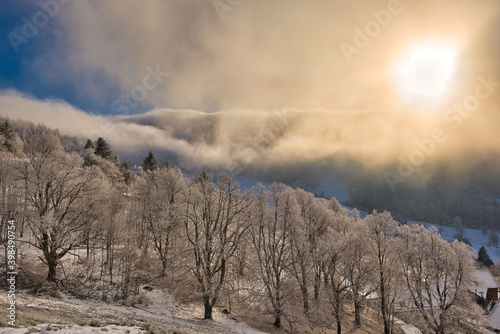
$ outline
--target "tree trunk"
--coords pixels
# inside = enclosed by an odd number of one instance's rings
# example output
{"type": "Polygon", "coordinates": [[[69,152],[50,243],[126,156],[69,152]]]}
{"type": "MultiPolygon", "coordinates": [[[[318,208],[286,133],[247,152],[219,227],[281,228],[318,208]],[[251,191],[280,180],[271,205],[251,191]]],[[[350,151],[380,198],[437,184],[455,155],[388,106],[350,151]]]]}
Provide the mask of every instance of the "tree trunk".
{"type": "MultiPolygon", "coordinates": [[[[342,328],[342,302],[339,291],[334,291],[335,307],[335,317],[337,324],[337,334],[341,334],[342,328]]],[[[334,284],[332,280],[332,282],[332,287],[334,284]]]]}
{"type": "Polygon", "coordinates": [[[166,275],[167,264],[167,260],[166,258],[162,258],[162,266],[161,277],[165,277],[166,275]]]}
{"type": "Polygon", "coordinates": [[[385,293],[384,277],[382,272],[380,272],[380,282],[381,280],[380,289],[381,307],[381,311],[384,324],[384,334],[391,334],[391,330],[390,321],[387,310],[386,305],[387,303],[385,293]]]}
{"type": "Polygon", "coordinates": [[[88,229],[85,234],[86,240],[86,252],[87,260],[89,259],[90,253],[90,233],[88,229]]]}
{"type": "Polygon", "coordinates": [[[273,325],[277,328],[281,328],[281,316],[279,315],[278,314],[275,318],[275,320],[273,325]]]}
{"type": "Polygon", "coordinates": [[[275,302],[275,319],[274,326],[277,328],[281,328],[281,304],[280,287],[279,280],[278,282],[276,291],[275,302]]]}
{"type": "Polygon", "coordinates": [[[444,313],[441,313],[439,316],[439,325],[436,330],[436,334],[445,334],[445,327],[444,325],[445,321],[445,317],[444,313]]]}
{"type": "Polygon", "coordinates": [[[362,303],[361,298],[359,293],[360,287],[356,284],[354,284],[352,288],[352,293],[354,305],[354,310],[355,316],[354,325],[357,327],[361,327],[361,313],[362,303]]]}
{"type": "Polygon", "coordinates": [[[355,314],[355,318],[354,323],[356,327],[361,327],[361,302],[359,301],[359,297],[356,297],[355,295],[354,300],[355,314]]]}
{"type": "Polygon", "coordinates": [[[204,296],[204,319],[209,320],[213,320],[212,314],[213,308],[213,304],[210,299],[210,296],[204,296]]]}
{"type": "Polygon", "coordinates": [[[317,302],[319,301],[319,294],[321,282],[321,275],[317,273],[315,273],[314,288],[314,301],[317,302]]]}
{"type": "Polygon", "coordinates": [[[309,311],[308,294],[307,288],[306,286],[302,286],[301,289],[303,301],[303,308],[305,313],[307,314],[309,311]]]}
{"type": "Polygon", "coordinates": [[[51,259],[47,259],[48,269],[48,274],[47,279],[51,282],[56,282],[56,274],[57,260],[51,259]]]}

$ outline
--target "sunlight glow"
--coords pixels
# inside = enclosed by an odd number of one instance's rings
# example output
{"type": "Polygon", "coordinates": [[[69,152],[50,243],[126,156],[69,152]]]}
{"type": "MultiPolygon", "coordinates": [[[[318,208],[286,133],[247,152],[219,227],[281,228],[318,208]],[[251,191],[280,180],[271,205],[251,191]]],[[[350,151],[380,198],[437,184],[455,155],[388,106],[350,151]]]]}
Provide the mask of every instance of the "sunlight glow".
{"type": "Polygon", "coordinates": [[[437,96],[442,92],[449,78],[453,68],[453,57],[452,52],[445,50],[431,49],[425,48],[414,51],[409,58],[406,63],[402,65],[401,72],[404,86],[408,92],[428,96],[437,96]]]}

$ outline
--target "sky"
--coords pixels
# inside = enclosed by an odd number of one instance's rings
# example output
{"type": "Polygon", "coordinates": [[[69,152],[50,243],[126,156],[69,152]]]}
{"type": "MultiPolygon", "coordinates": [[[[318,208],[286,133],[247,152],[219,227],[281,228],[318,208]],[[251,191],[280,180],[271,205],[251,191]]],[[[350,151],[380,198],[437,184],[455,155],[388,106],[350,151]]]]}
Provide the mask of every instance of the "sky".
{"type": "Polygon", "coordinates": [[[0,14],[0,114],[46,124],[68,134],[90,138],[105,137],[121,155],[145,155],[149,149],[171,157],[182,165],[197,168],[220,168],[257,174],[261,171],[298,178],[306,171],[327,176],[343,172],[377,171],[390,184],[415,175],[425,178],[439,167],[460,177],[478,170],[499,171],[500,41],[500,3],[496,0],[385,0],[316,0],[307,2],[299,0],[150,0],[146,1],[120,0],[4,0],[0,14]]]}

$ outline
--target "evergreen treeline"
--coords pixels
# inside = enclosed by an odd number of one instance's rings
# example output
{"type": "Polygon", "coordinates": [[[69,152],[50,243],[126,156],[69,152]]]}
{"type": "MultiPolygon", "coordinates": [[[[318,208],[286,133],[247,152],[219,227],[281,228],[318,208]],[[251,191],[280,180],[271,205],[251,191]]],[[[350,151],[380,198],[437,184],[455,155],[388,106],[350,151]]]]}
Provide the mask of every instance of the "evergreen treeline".
{"type": "Polygon", "coordinates": [[[448,190],[444,187],[428,185],[397,184],[394,193],[383,181],[372,179],[354,182],[349,190],[352,206],[365,208],[370,211],[374,209],[391,211],[395,216],[401,219],[412,219],[418,221],[425,221],[436,224],[452,226],[455,219],[459,217],[462,223],[466,227],[486,230],[490,229],[494,231],[498,231],[498,217],[500,217],[500,202],[487,198],[481,194],[460,192],[456,190],[448,190]]]}

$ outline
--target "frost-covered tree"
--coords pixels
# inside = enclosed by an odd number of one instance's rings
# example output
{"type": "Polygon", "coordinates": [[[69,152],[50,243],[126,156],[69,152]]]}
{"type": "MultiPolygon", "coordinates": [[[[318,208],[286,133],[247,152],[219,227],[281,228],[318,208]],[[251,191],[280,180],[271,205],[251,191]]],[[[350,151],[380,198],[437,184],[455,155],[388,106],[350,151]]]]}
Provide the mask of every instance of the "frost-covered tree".
{"type": "Polygon", "coordinates": [[[96,154],[92,148],[84,149],[81,154],[83,158],[83,165],[87,167],[94,166],[98,167],[115,186],[119,186],[124,184],[125,182],[126,175],[123,170],[119,163],[119,159],[116,157],[105,158],[100,155],[96,154]]]}
{"type": "Polygon", "coordinates": [[[0,132],[3,136],[3,140],[2,145],[7,151],[8,152],[14,153],[14,143],[16,136],[8,120],[4,120],[6,121],[0,126],[0,132]]]}
{"type": "Polygon", "coordinates": [[[345,251],[347,255],[344,260],[346,268],[345,273],[350,283],[350,288],[354,305],[355,318],[354,323],[357,327],[361,326],[361,310],[367,296],[375,291],[376,287],[370,281],[376,271],[375,263],[371,259],[369,240],[367,236],[367,227],[365,221],[358,221],[354,220],[351,224],[351,228],[346,237],[345,251]]]}
{"type": "Polygon", "coordinates": [[[124,180],[127,185],[131,183],[133,178],[132,172],[128,161],[126,160],[125,160],[120,164],[120,168],[123,174],[124,180]]]}
{"type": "Polygon", "coordinates": [[[325,223],[322,214],[317,205],[313,194],[297,188],[294,192],[297,202],[300,215],[300,219],[296,220],[294,225],[290,226],[290,251],[291,259],[289,269],[292,275],[296,280],[301,292],[304,312],[309,313],[309,292],[308,288],[315,269],[314,256],[318,248],[317,244],[323,229],[326,230],[325,223]]]}
{"type": "Polygon", "coordinates": [[[329,229],[329,236],[325,241],[324,249],[325,251],[325,269],[326,279],[328,280],[331,294],[330,295],[330,303],[332,304],[337,325],[337,333],[342,333],[342,321],[344,314],[344,302],[351,288],[351,282],[349,281],[348,268],[349,268],[346,264],[349,254],[346,253],[348,240],[343,232],[338,231],[334,228],[329,229]]]}
{"type": "Polygon", "coordinates": [[[34,239],[31,244],[42,251],[44,263],[48,266],[48,280],[55,282],[56,278],[56,270],[59,260],[63,257],[80,242],[87,221],[82,219],[82,214],[89,201],[98,201],[100,197],[94,196],[103,184],[102,175],[93,168],[84,168],[82,159],[76,154],[68,154],[52,146],[52,150],[48,149],[44,152],[30,155],[17,170],[26,192],[26,199],[30,212],[26,217],[34,239]]]}
{"type": "Polygon", "coordinates": [[[173,168],[174,166],[167,157],[165,160],[164,168],[167,169],[173,168]]]}
{"type": "Polygon", "coordinates": [[[9,121],[5,120],[4,122],[0,124],[0,141],[1,149],[5,152],[13,153],[15,155],[23,154],[22,153],[23,144],[19,137],[14,131],[9,121]]]}
{"type": "Polygon", "coordinates": [[[192,260],[189,264],[191,271],[197,279],[203,295],[204,305],[204,319],[212,319],[212,310],[219,298],[220,293],[227,280],[226,274],[228,265],[236,250],[244,232],[248,228],[249,224],[245,211],[249,204],[247,197],[240,193],[239,186],[229,175],[218,177],[216,185],[206,173],[203,173],[193,181],[186,191],[184,224],[185,234],[187,238],[192,256],[192,260]]]}
{"type": "Polygon", "coordinates": [[[291,188],[280,184],[273,184],[271,191],[267,190],[263,186],[259,185],[253,191],[254,201],[252,223],[250,228],[252,241],[257,261],[258,272],[264,286],[266,296],[272,306],[275,320],[274,327],[281,328],[284,300],[284,281],[286,272],[286,268],[290,267],[291,255],[289,249],[291,226],[295,226],[300,219],[300,214],[296,199],[291,188]]]}
{"type": "Polygon", "coordinates": [[[11,157],[13,156],[0,151],[0,245],[4,246],[5,256],[5,268],[9,268],[8,264],[9,242],[9,233],[11,241],[13,237],[22,237],[23,233],[24,215],[25,214],[24,195],[23,188],[19,181],[15,176],[14,171],[15,171],[14,167],[19,162],[11,157]],[[15,220],[15,225],[9,224],[9,220],[15,220]]]}
{"type": "Polygon", "coordinates": [[[406,225],[398,228],[397,244],[396,249],[398,256],[400,272],[405,282],[407,292],[413,305],[418,311],[431,331],[437,334],[443,334],[451,329],[459,322],[468,322],[467,317],[463,317],[470,308],[466,299],[468,289],[472,285],[475,270],[470,247],[456,240],[450,244],[441,238],[435,229],[429,231],[425,227],[417,225],[406,225]]]}
{"type": "Polygon", "coordinates": [[[376,269],[376,274],[372,283],[377,287],[377,293],[379,298],[381,315],[384,326],[384,334],[391,334],[392,330],[393,316],[393,307],[396,297],[398,289],[400,285],[398,281],[399,275],[398,269],[395,264],[396,262],[396,254],[394,248],[394,235],[396,231],[397,224],[388,212],[379,213],[375,211],[365,218],[372,257],[372,261],[374,261],[376,269]]]}
{"type": "Polygon", "coordinates": [[[139,206],[139,219],[143,220],[144,224],[147,228],[151,236],[154,248],[159,256],[162,266],[161,275],[165,277],[168,263],[171,257],[171,250],[175,232],[181,223],[182,203],[181,195],[184,190],[186,180],[184,179],[180,170],[175,168],[143,172],[137,179],[134,184],[134,192],[138,196],[139,206]]]}

